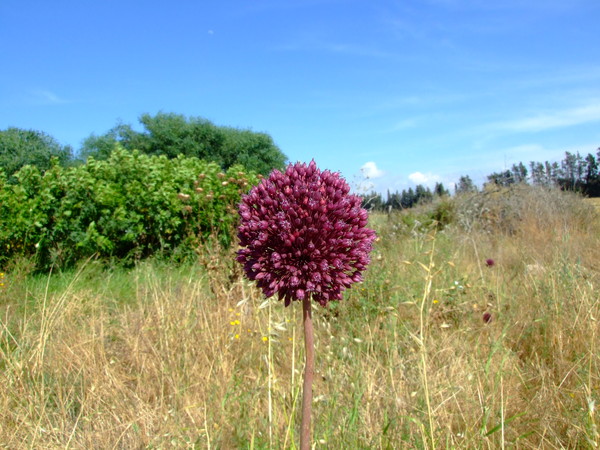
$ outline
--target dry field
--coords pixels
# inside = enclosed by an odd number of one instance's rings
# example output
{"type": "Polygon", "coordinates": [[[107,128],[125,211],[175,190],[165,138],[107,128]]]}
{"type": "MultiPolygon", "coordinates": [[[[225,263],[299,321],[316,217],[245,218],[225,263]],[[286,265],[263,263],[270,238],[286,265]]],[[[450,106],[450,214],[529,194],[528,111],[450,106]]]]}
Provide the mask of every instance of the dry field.
{"type": "Polygon", "coordinates": [[[600,212],[600,198],[588,198],[590,199],[585,199],[585,201],[593,206],[596,210],[596,211],[600,212]]]}
{"type": "MultiPolygon", "coordinates": [[[[575,196],[553,191],[526,189],[481,194],[447,201],[437,209],[450,224],[442,230],[427,225],[427,209],[371,217],[379,237],[364,284],[352,288],[342,302],[314,310],[317,374],[314,387],[313,434],[315,448],[597,448],[600,444],[600,294],[600,221],[588,204],[575,196]]],[[[295,448],[298,444],[299,406],[303,356],[300,304],[285,309],[281,303],[265,300],[251,284],[243,280],[230,252],[205,249],[197,265],[178,267],[148,261],[131,270],[104,268],[90,260],[76,271],[42,276],[29,274],[26,261],[5,269],[0,290],[0,446],[7,448],[295,448]]]]}

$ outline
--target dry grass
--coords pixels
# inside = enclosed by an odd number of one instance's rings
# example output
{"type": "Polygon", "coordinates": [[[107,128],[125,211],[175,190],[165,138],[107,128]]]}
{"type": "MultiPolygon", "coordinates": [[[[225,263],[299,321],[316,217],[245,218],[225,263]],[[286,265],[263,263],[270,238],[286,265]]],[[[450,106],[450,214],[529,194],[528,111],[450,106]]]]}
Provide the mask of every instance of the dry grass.
{"type": "MultiPolygon", "coordinates": [[[[372,220],[380,235],[365,283],[352,289],[344,301],[314,312],[317,374],[314,387],[313,436],[316,448],[597,448],[600,442],[597,406],[600,401],[600,308],[599,287],[600,222],[580,199],[555,192],[490,193],[462,205],[456,204],[457,223],[468,221],[469,233],[455,225],[437,233],[415,228],[407,230],[402,216],[375,216],[372,220]],[[489,324],[483,320],[484,311],[492,314],[489,324]],[[494,258],[494,266],[486,267],[485,259],[494,258]]],[[[301,308],[265,301],[231,263],[231,254],[206,253],[197,267],[170,267],[148,262],[131,271],[102,271],[90,262],[76,273],[35,279],[16,269],[6,274],[0,297],[0,366],[2,373],[0,396],[0,442],[7,448],[288,448],[297,446],[302,365],[301,308]]]]}
{"type": "Polygon", "coordinates": [[[592,205],[596,210],[596,211],[600,212],[600,198],[588,198],[590,199],[586,199],[586,202],[592,205]]]}

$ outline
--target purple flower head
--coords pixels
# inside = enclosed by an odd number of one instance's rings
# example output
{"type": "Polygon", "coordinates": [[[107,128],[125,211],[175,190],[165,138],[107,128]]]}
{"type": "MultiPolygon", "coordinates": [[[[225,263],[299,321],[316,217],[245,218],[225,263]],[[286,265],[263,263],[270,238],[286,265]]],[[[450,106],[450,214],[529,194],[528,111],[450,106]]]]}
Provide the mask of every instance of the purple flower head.
{"type": "Polygon", "coordinates": [[[493,259],[489,258],[485,261],[487,267],[493,267],[495,265],[495,261],[493,259]]]}
{"type": "Polygon", "coordinates": [[[376,233],[367,227],[368,214],[361,206],[361,199],[357,196],[349,194],[350,188],[341,175],[326,170],[321,173],[313,159],[308,165],[303,163],[289,164],[284,173],[275,170],[243,197],[239,209],[241,221],[238,231],[241,248],[238,252],[237,260],[244,265],[245,273],[250,280],[255,280],[267,298],[277,293],[287,307],[292,300],[303,300],[307,295],[324,306],[331,300],[341,300],[343,291],[353,283],[362,281],[362,274],[370,261],[369,256],[376,233]]]}

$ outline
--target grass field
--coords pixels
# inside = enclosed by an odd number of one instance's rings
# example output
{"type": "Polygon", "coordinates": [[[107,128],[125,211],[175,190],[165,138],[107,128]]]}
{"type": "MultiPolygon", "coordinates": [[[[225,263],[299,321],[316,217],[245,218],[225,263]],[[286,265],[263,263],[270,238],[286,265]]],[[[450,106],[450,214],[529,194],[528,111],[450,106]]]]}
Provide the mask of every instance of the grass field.
{"type": "MultiPolygon", "coordinates": [[[[364,283],[351,288],[342,302],[314,309],[317,376],[314,383],[313,436],[315,448],[597,448],[600,444],[600,294],[600,220],[590,205],[572,194],[528,188],[484,193],[443,202],[435,211],[450,224],[441,230],[428,222],[431,206],[392,215],[372,215],[371,222],[379,236],[364,283]]],[[[266,300],[241,274],[231,252],[206,248],[195,265],[177,267],[156,261],[142,262],[133,269],[105,268],[95,261],[83,262],[76,271],[32,276],[25,260],[5,270],[0,288],[0,446],[7,448],[296,448],[298,441],[303,355],[301,307],[266,300]]]]}
{"type": "Polygon", "coordinates": [[[592,205],[596,210],[600,212],[600,198],[596,197],[598,198],[594,198],[586,199],[585,201],[592,205]]]}

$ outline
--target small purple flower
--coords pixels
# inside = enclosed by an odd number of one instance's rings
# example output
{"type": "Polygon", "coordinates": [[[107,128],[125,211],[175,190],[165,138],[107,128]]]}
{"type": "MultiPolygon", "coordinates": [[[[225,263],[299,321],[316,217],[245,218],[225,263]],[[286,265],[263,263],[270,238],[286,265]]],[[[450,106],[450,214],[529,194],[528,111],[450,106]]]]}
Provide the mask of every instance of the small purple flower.
{"type": "Polygon", "coordinates": [[[287,307],[292,300],[303,300],[307,295],[325,307],[328,301],[341,299],[343,291],[353,283],[362,281],[362,274],[370,261],[369,256],[376,233],[367,227],[368,214],[361,206],[361,199],[357,196],[349,194],[350,188],[341,175],[326,170],[321,173],[313,159],[308,165],[303,163],[289,164],[284,173],[275,170],[243,197],[239,209],[241,221],[238,231],[241,248],[238,252],[237,260],[244,265],[245,273],[250,280],[255,280],[267,298],[277,293],[287,307]]]}
{"type": "Polygon", "coordinates": [[[490,323],[492,319],[492,314],[489,312],[485,312],[482,317],[482,319],[484,322],[485,323],[490,323]]]}
{"type": "Polygon", "coordinates": [[[489,258],[485,261],[487,267],[493,267],[495,265],[495,261],[493,259],[489,258]]]}

